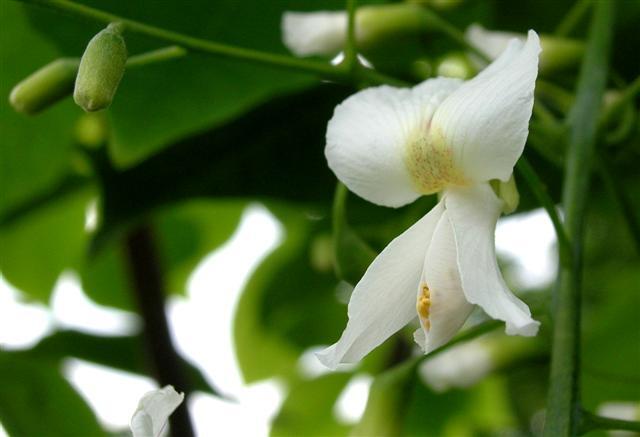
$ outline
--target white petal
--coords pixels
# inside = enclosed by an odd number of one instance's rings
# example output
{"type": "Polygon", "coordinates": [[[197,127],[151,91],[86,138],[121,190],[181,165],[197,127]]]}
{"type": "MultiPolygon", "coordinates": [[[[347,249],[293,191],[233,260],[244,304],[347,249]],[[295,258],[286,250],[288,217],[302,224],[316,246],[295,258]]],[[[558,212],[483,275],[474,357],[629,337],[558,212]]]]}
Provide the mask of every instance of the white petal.
{"type": "Polygon", "coordinates": [[[310,13],[285,12],[282,18],[281,27],[284,43],[289,50],[298,56],[321,55],[334,55],[341,51],[346,38],[347,22],[347,16],[345,11],[322,11],[310,13]]]}
{"type": "Polygon", "coordinates": [[[469,180],[479,182],[494,179],[507,180],[511,174],[516,161],[522,153],[528,133],[528,124],[532,112],[535,82],[538,71],[538,56],[540,52],[540,43],[537,34],[530,30],[525,44],[513,38],[501,56],[473,79],[465,83],[443,101],[433,117],[432,134],[436,138],[441,138],[453,151],[455,164],[469,180]]]}
{"type": "MultiPolygon", "coordinates": [[[[420,320],[425,336],[417,336],[424,340],[420,345],[426,353],[430,352],[449,341],[456,334],[474,308],[466,299],[462,287],[457,261],[457,254],[453,230],[446,210],[439,221],[425,258],[421,286],[428,286],[430,300],[428,322],[420,320]]],[[[422,293],[422,289],[418,289],[418,297],[422,293]]]]}
{"type": "Polygon", "coordinates": [[[170,414],[180,405],[184,398],[184,393],[177,393],[172,386],[168,385],[163,388],[149,392],[143,396],[139,403],[138,407],[131,419],[130,426],[134,437],[155,437],[159,436],[170,414]]]}
{"type": "Polygon", "coordinates": [[[350,363],[357,362],[394,333],[416,318],[415,300],[416,287],[420,280],[424,256],[438,221],[444,209],[441,202],[421,219],[390,243],[372,263],[359,283],[355,287],[348,306],[349,319],[346,328],[338,342],[317,354],[321,362],[329,368],[334,368],[340,363],[350,363]]]}
{"type": "Polygon", "coordinates": [[[463,290],[468,301],[479,305],[492,318],[506,321],[506,334],[530,336],[536,335],[540,323],[532,319],[529,308],[510,291],[504,281],[497,264],[494,239],[496,223],[502,208],[502,204],[488,184],[481,184],[468,188],[447,190],[444,197],[446,210],[453,228],[456,242],[459,269],[463,290]]]}
{"type": "Polygon", "coordinates": [[[327,145],[325,151],[329,166],[343,183],[352,191],[371,202],[385,206],[398,207],[414,201],[420,193],[408,170],[405,160],[407,153],[407,142],[421,130],[427,131],[433,113],[442,100],[460,85],[461,80],[440,78],[426,81],[412,89],[405,89],[383,86],[366,89],[351,96],[336,108],[327,130],[327,145]]]}

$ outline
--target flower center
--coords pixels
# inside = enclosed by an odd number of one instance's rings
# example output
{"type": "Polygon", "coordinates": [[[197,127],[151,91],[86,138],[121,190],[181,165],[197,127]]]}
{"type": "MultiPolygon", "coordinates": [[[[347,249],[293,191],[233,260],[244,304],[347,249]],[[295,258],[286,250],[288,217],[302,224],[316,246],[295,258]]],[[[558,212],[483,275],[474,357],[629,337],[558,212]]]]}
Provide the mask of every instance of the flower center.
{"type": "Polygon", "coordinates": [[[438,192],[449,185],[467,185],[468,181],[454,165],[452,149],[446,145],[442,136],[437,129],[430,129],[428,125],[426,129],[422,128],[410,135],[407,144],[405,156],[405,162],[414,183],[418,191],[424,194],[430,194],[438,192]]]}
{"type": "Polygon", "coordinates": [[[430,321],[429,319],[431,302],[430,295],[430,291],[426,283],[422,283],[418,294],[416,306],[417,312],[424,328],[426,329],[430,329],[430,321]]]}

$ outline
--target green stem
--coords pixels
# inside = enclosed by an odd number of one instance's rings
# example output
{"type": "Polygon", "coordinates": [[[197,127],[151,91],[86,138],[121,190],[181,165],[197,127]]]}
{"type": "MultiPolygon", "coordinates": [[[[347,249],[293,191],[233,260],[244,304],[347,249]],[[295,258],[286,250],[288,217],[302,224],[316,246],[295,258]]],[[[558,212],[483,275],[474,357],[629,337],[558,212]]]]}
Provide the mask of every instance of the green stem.
{"type": "Polygon", "coordinates": [[[580,430],[579,434],[583,434],[595,430],[623,430],[640,432],[640,421],[635,421],[625,420],[599,416],[583,410],[581,417],[580,430]]]}
{"type": "Polygon", "coordinates": [[[575,102],[569,118],[570,133],[563,190],[563,204],[565,212],[565,228],[572,247],[572,260],[570,268],[561,267],[554,297],[554,328],[553,333],[550,384],[544,435],[548,437],[558,437],[573,436],[577,434],[577,420],[579,416],[579,360],[582,259],[582,246],[590,177],[591,163],[596,141],[598,116],[606,81],[613,24],[613,1],[596,2],[585,55],[579,78],[575,102]]]}
{"type": "Polygon", "coordinates": [[[159,62],[163,62],[186,56],[188,52],[180,46],[170,46],[132,56],[127,59],[126,68],[135,68],[142,67],[159,62]]]}
{"type": "Polygon", "coordinates": [[[599,120],[598,124],[599,128],[604,128],[621,112],[623,108],[635,98],[640,92],[640,75],[633,82],[626,87],[621,96],[612,103],[599,120]]]}
{"type": "Polygon", "coordinates": [[[429,353],[429,354],[421,356],[416,360],[419,363],[429,360],[449,349],[458,344],[471,340],[496,329],[502,325],[502,322],[497,320],[488,320],[467,329],[454,337],[452,340],[429,353]]]}
{"type": "Polygon", "coordinates": [[[555,33],[558,36],[565,37],[571,34],[585,15],[591,5],[591,0],[578,0],[573,6],[556,28],[555,33]]]}
{"type": "MultiPolygon", "coordinates": [[[[186,35],[147,24],[66,0],[19,0],[25,2],[43,6],[55,10],[80,16],[104,23],[118,22],[122,23],[126,31],[145,35],[180,46],[188,50],[225,58],[236,59],[279,68],[313,74],[329,80],[348,82],[354,82],[353,74],[343,68],[326,63],[303,59],[223,44],[186,35]]],[[[404,83],[368,69],[359,69],[358,80],[363,78],[372,83],[388,83],[394,85],[400,85],[404,83]]]]}
{"type": "Polygon", "coordinates": [[[626,222],[637,251],[640,255],[640,222],[635,208],[626,192],[624,187],[615,175],[615,171],[612,163],[608,156],[601,150],[597,150],[598,169],[601,177],[607,187],[618,205],[626,222]]]}
{"type": "Polygon", "coordinates": [[[472,52],[484,61],[488,63],[492,61],[487,55],[472,44],[466,39],[464,33],[432,11],[424,7],[423,12],[428,22],[433,28],[438,30],[446,35],[462,47],[472,52]]]}
{"type": "Polygon", "coordinates": [[[346,7],[348,19],[347,28],[347,37],[345,43],[343,64],[349,72],[354,69],[358,63],[357,56],[356,29],[355,30],[356,20],[357,0],[347,0],[346,7]]]}
{"type": "Polygon", "coordinates": [[[556,209],[554,202],[548,194],[544,184],[526,158],[523,155],[518,162],[516,167],[540,204],[546,211],[552,222],[557,237],[559,250],[560,264],[566,267],[570,266],[571,260],[571,245],[556,209]]]}

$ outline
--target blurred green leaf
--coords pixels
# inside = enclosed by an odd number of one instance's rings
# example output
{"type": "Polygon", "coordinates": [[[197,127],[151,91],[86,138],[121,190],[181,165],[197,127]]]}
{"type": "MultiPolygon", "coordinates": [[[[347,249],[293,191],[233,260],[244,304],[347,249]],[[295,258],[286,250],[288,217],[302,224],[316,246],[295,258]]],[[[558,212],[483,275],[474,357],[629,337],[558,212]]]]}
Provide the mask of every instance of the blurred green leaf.
{"type": "Polygon", "coordinates": [[[44,190],[64,176],[71,168],[71,137],[73,122],[80,111],[69,101],[59,105],[37,117],[29,117],[18,113],[9,105],[8,96],[13,86],[37,69],[59,56],[59,52],[47,39],[33,32],[20,5],[15,2],[4,1],[0,10],[0,65],[0,128],[2,134],[2,145],[0,149],[0,213],[4,213],[11,208],[44,190]]]}
{"type": "Polygon", "coordinates": [[[19,436],[49,436],[54,437],[67,436],[71,437],[100,436],[105,435],[92,411],[59,372],[58,366],[52,366],[46,363],[37,363],[13,354],[0,351],[0,421],[10,435],[19,436]]]}
{"type": "Polygon", "coordinates": [[[21,220],[12,222],[0,228],[0,245],[2,252],[0,259],[0,269],[9,282],[32,297],[47,302],[56,281],[63,270],[78,267],[81,263],[88,236],[84,230],[86,207],[93,193],[90,188],[69,193],[54,203],[49,204],[28,215],[21,220]]]}
{"type": "MultiPolygon", "coordinates": [[[[186,284],[189,276],[197,265],[205,256],[227,240],[235,230],[244,206],[243,202],[228,200],[223,201],[194,200],[159,210],[151,218],[153,232],[156,238],[158,250],[165,277],[167,290],[172,293],[181,294],[186,293],[186,284]]],[[[116,238],[112,239],[103,249],[87,260],[81,272],[83,286],[89,296],[98,303],[125,309],[135,308],[132,300],[134,295],[132,290],[121,236],[116,238]]]]}
{"type": "MultiPolygon", "coordinates": [[[[55,366],[59,366],[64,358],[72,357],[117,369],[142,375],[148,375],[149,371],[145,356],[145,346],[141,335],[109,337],[92,335],[76,331],[68,330],[64,331],[58,331],[43,339],[31,349],[13,352],[14,355],[22,357],[26,360],[39,363],[50,362],[55,366]]],[[[200,371],[186,360],[182,359],[182,364],[186,371],[186,376],[194,389],[215,395],[219,393],[210,385],[200,371]]]]}
{"type": "Polygon", "coordinates": [[[337,421],[334,414],[334,407],[339,396],[352,376],[350,373],[332,373],[309,380],[301,380],[294,383],[272,425],[271,433],[273,437],[315,436],[319,437],[324,436],[338,437],[347,435],[351,427],[337,421]]]}
{"type": "Polygon", "coordinates": [[[299,95],[275,99],[226,126],[187,139],[174,145],[142,163],[127,170],[117,170],[109,167],[102,156],[96,158],[104,189],[104,220],[103,236],[107,235],[119,226],[146,214],[159,206],[194,197],[268,197],[300,201],[329,201],[335,178],[327,167],[323,153],[326,124],[336,104],[347,95],[344,89],[330,85],[323,85],[299,95]]]}
{"type": "MultiPolygon", "coordinates": [[[[316,80],[312,76],[235,61],[194,54],[183,59],[126,72],[109,113],[113,129],[113,136],[109,146],[111,156],[118,165],[129,166],[190,134],[221,125],[275,96],[300,90],[313,84],[316,80]]],[[[280,21],[284,10],[344,8],[341,0],[312,0],[246,1],[240,4],[235,0],[176,2],[155,2],[152,8],[145,2],[105,2],[94,0],[83,2],[119,15],[187,34],[229,44],[280,53],[286,52],[281,40],[280,21]]],[[[66,17],[46,11],[34,11],[30,9],[35,27],[57,44],[62,52],[78,57],[88,40],[101,28],[97,23],[80,21],[77,17],[66,17]]],[[[134,34],[126,34],[127,46],[131,54],[160,46],[161,42],[134,34]]]]}

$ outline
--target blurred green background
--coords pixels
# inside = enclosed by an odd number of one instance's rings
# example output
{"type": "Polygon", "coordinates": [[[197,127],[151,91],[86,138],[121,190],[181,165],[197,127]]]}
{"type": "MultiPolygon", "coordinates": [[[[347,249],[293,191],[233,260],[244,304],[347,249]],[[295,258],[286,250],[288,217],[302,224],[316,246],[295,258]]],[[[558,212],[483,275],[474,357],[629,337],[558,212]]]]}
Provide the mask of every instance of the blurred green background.
{"type": "MultiPolygon", "coordinates": [[[[48,304],[61,273],[75,271],[88,298],[101,305],[140,314],[144,307],[131,271],[137,235],[153,245],[149,263],[158,262],[161,293],[186,296],[188,278],[205,257],[230,239],[248,205],[262,204],[281,227],[281,241],[259,264],[244,285],[233,315],[233,347],[245,383],[279,378],[285,398],[273,418],[271,433],[278,436],[325,435],[530,435],[539,432],[545,402],[548,361],[550,287],[517,290],[544,323],[532,353],[503,363],[473,387],[437,393],[410,367],[401,365],[414,353],[410,329],[395,336],[356,367],[314,377],[300,371],[300,357],[311,348],[332,343],[344,328],[349,284],[355,283],[372,255],[435,205],[434,195],[397,210],[377,207],[350,195],[346,207],[347,234],[337,241],[340,278],[336,274],[331,209],[336,183],[323,155],[325,128],[335,106],[357,88],[322,81],[311,75],[198,54],[126,72],[111,108],[89,119],[69,98],[31,118],[15,112],[6,100],[13,86],[36,69],[59,57],[78,57],[102,25],[35,6],[0,0],[0,158],[0,272],[24,302],[48,304]],[[337,399],[355,375],[369,375],[373,382],[363,418],[358,424],[340,422],[334,412],[337,399]],[[107,129],[96,144],[88,144],[83,135],[89,122],[107,129]],[[95,226],[86,226],[87,207],[98,212],[95,226]]],[[[640,268],[638,250],[611,184],[621,187],[636,217],[640,209],[640,134],[636,99],[601,134],[588,218],[583,306],[582,359],[583,403],[592,412],[606,402],[638,402],[640,395],[640,268]]],[[[137,374],[163,379],[143,331],[124,336],[108,336],[57,328],[31,348],[0,347],[0,422],[10,436],[115,435],[122,431],[106,428],[61,371],[64,360],[70,357],[137,374]]],[[[281,14],[287,10],[343,9],[341,0],[222,0],[106,2],[95,0],[82,3],[161,27],[233,45],[286,54],[280,31],[281,14]]],[[[516,2],[470,0],[436,11],[460,29],[477,22],[489,29],[552,34],[574,4],[569,0],[525,0],[516,2]]],[[[640,1],[618,1],[609,89],[623,89],[638,76],[640,1]]],[[[445,36],[428,30],[398,50],[391,44],[370,55],[375,67],[404,79],[419,82],[408,66],[418,58],[434,61],[461,48],[445,36]]],[[[564,143],[562,131],[552,134],[535,110],[526,154],[555,200],[559,201],[564,143]]],[[[561,123],[573,98],[579,64],[546,77],[537,97],[561,123]]],[[[211,372],[181,358],[175,362],[185,376],[179,390],[217,395],[216,380],[223,386],[226,375],[202,376],[211,372]]],[[[165,46],[151,38],[126,34],[130,55],[165,46]]],[[[521,182],[519,215],[540,207],[535,198],[521,182]]],[[[588,27],[588,12],[570,37],[583,41],[588,27]]],[[[503,270],[508,279],[514,266],[505,260],[503,270]]],[[[226,292],[213,281],[208,293],[226,292]]],[[[221,435],[238,435],[235,429],[219,429],[221,435]]],[[[504,340],[504,355],[516,346],[504,340]]],[[[222,333],[202,331],[203,340],[222,333]]]]}

